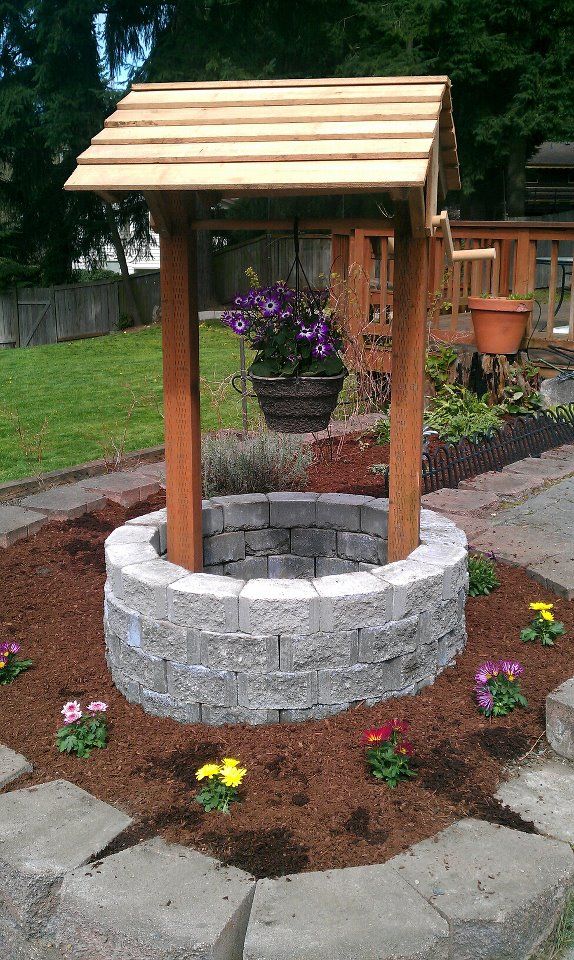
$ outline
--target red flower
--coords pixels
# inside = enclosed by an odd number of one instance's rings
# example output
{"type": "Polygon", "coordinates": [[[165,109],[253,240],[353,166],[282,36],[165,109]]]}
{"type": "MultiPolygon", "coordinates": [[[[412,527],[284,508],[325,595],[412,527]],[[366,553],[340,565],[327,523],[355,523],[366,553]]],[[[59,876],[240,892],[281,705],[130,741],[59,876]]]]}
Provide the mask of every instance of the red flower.
{"type": "Polygon", "coordinates": [[[398,732],[402,734],[406,734],[409,728],[408,722],[396,719],[391,720],[390,724],[393,732],[398,732]]]}
{"type": "Polygon", "coordinates": [[[411,742],[406,740],[404,740],[398,744],[397,748],[397,752],[403,754],[407,756],[412,756],[414,752],[414,748],[411,742]]]}
{"type": "Polygon", "coordinates": [[[365,745],[369,745],[387,741],[391,736],[393,731],[390,724],[386,724],[378,728],[371,728],[363,732],[361,739],[361,743],[365,745]]]}

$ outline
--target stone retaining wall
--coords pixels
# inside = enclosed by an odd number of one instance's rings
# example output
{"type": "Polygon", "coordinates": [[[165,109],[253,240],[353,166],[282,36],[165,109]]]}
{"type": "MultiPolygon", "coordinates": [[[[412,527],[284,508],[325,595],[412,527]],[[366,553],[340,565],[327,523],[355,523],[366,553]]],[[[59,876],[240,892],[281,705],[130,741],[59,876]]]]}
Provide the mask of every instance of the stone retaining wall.
{"type": "Polygon", "coordinates": [[[404,561],[386,564],[388,500],[338,494],[276,493],[204,500],[203,516],[205,573],[193,573],[166,561],[166,515],[164,510],[131,521],[114,531],[106,541],[105,631],[108,661],[115,683],[129,700],[140,703],[148,713],[206,724],[288,722],[328,716],[359,702],[375,703],[400,694],[413,693],[433,680],[466,643],[464,607],[467,585],[466,537],[452,522],[424,509],[421,515],[421,545],[404,561]]]}

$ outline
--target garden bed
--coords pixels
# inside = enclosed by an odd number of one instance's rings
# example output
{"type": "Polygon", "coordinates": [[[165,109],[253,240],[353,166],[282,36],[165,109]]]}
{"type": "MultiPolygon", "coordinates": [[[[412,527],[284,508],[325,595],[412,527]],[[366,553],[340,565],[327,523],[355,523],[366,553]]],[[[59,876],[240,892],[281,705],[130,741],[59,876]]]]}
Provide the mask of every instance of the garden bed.
{"type": "MultiPolygon", "coordinates": [[[[63,524],[50,524],[34,537],[0,554],[0,628],[3,639],[22,643],[22,654],[34,659],[34,668],[0,691],[1,740],[33,761],[34,773],[18,782],[25,785],[63,777],[127,811],[137,820],[125,843],[159,833],[170,841],[189,844],[261,876],[381,862],[463,816],[474,816],[524,829],[533,829],[492,799],[507,764],[527,754],[544,734],[544,702],[547,692],[572,675],[574,608],[535,584],[520,570],[499,564],[500,588],[487,598],[469,599],[467,606],[468,644],[456,665],[421,693],[372,708],[357,708],[326,720],[281,726],[211,728],[147,716],[140,707],[130,705],[114,687],[104,660],[102,610],[104,581],[103,542],[108,533],[127,518],[161,506],[159,495],[129,512],[116,507],[63,524]],[[369,779],[359,741],[364,729],[396,715],[410,721],[418,777],[392,790],[369,779]],[[479,715],[471,697],[475,668],[488,657],[518,657],[526,667],[523,686],[530,708],[490,722],[479,715]],[[53,747],[63,701],[95,698],[108,701],[111,730],[110,746],[85,760],[59,755],[53,747]],[[194,774],[199,764],[222,755],[239,757],[248,770],[240,802],[229,816],[205,814],[195,800],[194,774]],[[533,599],[553,601],[567,631],[553,650],[522,644],[518,634],[529,618],[528,603],[533,599]]],[[[334,489],[346,489],[338,466],[340,481],[334,489]]]]}

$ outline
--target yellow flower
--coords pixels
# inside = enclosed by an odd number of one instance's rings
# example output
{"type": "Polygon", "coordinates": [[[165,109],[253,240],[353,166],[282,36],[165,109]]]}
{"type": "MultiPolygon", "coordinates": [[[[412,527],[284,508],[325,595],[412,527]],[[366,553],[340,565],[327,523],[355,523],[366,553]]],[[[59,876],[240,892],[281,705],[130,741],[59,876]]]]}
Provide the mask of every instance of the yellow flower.
{"type": "Polygon", "coordinates": [[[238,787],[241,783],[246,773],[246,768],[236,767],[224,767],[221,770],[221,779],[225,786],[230,787],[238,787]]]}
{"type": "Polygon", "coordinates": [[[5,661],[0,661],[0,669],[3,669],[5,667],[6,663],[5,661]]]}
{"type": "Polygon", "coordinates": [[[553,614],[548,610],[545,609],[540,611],[540,615],[542,619],[548,622],[553,622],[555,618],[553,614]]]}
{"type": "Polygon", "coordinates": [[[239,766],[240,761],[236,759],[232,758],[226,758],[228,757],[222,759],[222,764],[227,767],[235,767],[239,766]]]}
{"type": "Polygon", "coordinates": [[[196,775],[196,779],[199,781],[207,777],[210,779],[220,773],[222,768],[219,764],[215,763],[207,763],[197,770],[196,775]]]}
{"type": "Polygon", "coordinates": [[[554,605],[551,603],[548,604],[543,602],[535,602],[529,604],[529,608],[534,611],[545,611],[552,610],[554,605]]]}

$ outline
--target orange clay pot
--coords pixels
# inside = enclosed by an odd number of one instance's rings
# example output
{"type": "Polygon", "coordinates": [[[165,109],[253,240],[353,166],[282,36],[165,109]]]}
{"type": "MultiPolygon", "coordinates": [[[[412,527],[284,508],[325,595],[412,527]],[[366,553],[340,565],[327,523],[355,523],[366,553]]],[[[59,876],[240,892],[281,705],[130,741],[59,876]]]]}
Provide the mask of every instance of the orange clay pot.
{"type": "Polygon", "coordinates": [[[504,297],[492,298],[472,297],[467,298],[474,329],[476,346],[479,353],[496,354],[517,354],[526,329],[527,320],[532,309],[532,300],[512,300],[504,297]]]}

